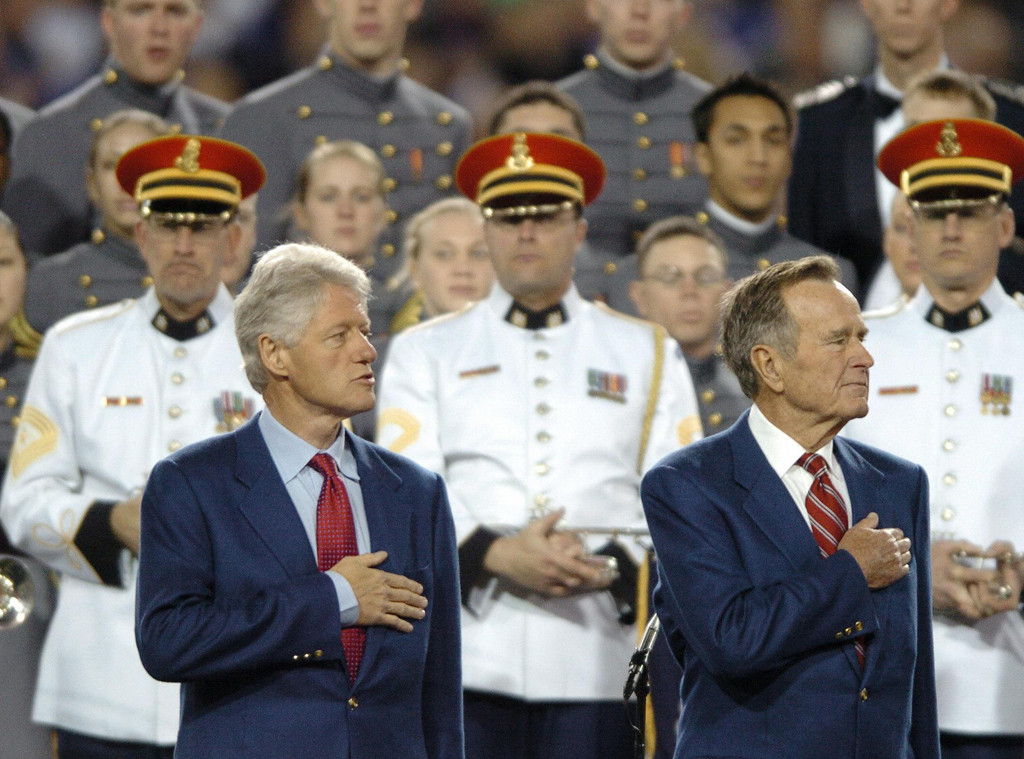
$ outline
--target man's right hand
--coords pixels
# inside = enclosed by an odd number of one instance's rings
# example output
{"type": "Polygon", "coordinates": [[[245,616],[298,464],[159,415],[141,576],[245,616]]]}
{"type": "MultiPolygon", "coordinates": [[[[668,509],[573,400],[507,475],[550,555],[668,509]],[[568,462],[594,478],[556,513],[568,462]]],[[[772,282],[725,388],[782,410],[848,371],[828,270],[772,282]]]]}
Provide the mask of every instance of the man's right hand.
{"type": "Polygon", "coordinates": [[[358,613],[357,626],[384,626],[408,633],[414,629],[408,619],[417,620],[424,618],[427,601],[421,584],[403,576],[376,569],[387,557],[387,551],[379,551],[372,553],[345,557],[330,569],[343,576],[352,588],[358,603],[358,613]]]}
{"type": "Polygon", "coordinates": [[[563,598],[576,593],[606,589],[611,581],[611,576],[593,563],[586,560],[583,546],[578,540],[566,538],[554,529],[564,514],[564,510],[558,510],[530,523],[517,534],[499,538],[492,543],[484,559],[484,568],[491,573],[505,578],[522,587],[545,596],[563,598]]]}
{"type": "Polygon", "coordinates": [[[911,541],[897,528],[878,529],[878,515],[872,511],[868,516],[853,525],[844,535],[838,545],[838,549],[844,549],[853,555],[872,590],[885,588],[906,576],[909,572],[911,541]]]}

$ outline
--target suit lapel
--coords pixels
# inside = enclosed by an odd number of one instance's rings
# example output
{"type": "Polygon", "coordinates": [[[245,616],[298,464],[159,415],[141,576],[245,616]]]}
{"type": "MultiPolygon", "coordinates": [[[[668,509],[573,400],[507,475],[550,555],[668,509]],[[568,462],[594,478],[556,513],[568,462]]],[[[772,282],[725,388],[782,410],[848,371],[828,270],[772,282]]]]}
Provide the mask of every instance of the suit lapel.
{"type": "MultiPolygon", "coordinates": [[[[856,523],[873,511],[879,515],[879,528],[895,526],[887,501],[879,496],[883,492],[884,479],[882,473],[865,459],[844,439],[837,437],[834,442],[834,450],[850,496],[851,525],[856,523]]],[[[869,677],[884,647],[884,627],[880,625],[878,633],[873,637],[879,642],[873,647],[869,640],[863,677],[869,677]]],[[[893,592],[879,591],[871,593],[877,621],[888,618],[888,607],[893,596],[893,592]]],[[[853,646],[844,646],[855,665],[859,668],[852,650],[853,646]]]]}
{"type": "MultiPolygon", "coordinates": [[[[370,537],[372,551],[387,550],[388,558],[377,568],[383,571],[404,575],[414,568],[409,566],[409,556],[411,544],[410,531],[410,509],[401,494],[402,480],[377,454],[370,445],[355,435],[349,435],[360,478],[360,484],[370,537]]],[[[367,628],[366,646],[357,678],[356,685],[373,670],[373,663],[379,652],[385,636],[389,634],[399,634],[379,625],[367,628]]]]}
{"type": "Polygon", "coordinates": [[[744,412],[744,416],[729,432],[733,455],[735,481],[749,493],[743,507],[749,516],[796,569],[818,553],[818,547],[806,523],[778,475],[774,472],[750,431],[747,416],[750,412],[744,412]]]}
{"type": "Polygon", "coordinates": [[[235,477],[246,487],[237,490],[234,503],[287,573],[293,577],[317,572],[316,560],[304,528],[292,501],[280,477],[257,425],[257,417],[249,421],[235,433],[237,449],[235,477]]]}

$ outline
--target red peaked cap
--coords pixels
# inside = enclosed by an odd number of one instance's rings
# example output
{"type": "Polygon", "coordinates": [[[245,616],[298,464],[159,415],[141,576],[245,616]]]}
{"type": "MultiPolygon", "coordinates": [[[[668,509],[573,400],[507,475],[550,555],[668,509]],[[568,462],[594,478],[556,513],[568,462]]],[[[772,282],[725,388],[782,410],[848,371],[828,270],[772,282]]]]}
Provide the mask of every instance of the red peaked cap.
{"type": "Polygon", "coordinates": [[[953,119],[924,122],[909,128],[895,137],[885,145],[878,157],[878,165],[883,174],[912,199],[926,201],[948,197],[960,191],[968,195],[984,196],[999,193],[1009,194],[1012,185],[1024,177],[1024,139],[1015,132],[994,122],[977,119],[953,119]]]}
{"type": "Polygon", "coordinates": [[[455,173],[456,185],[462,194],[484,207],[504,207],[516,204],[515,199],[525,195],[551,195],[586,205],[596,199],[603,187],[606,175],[604,163],[593,150],[579,142],[558,135],[520,132],[487,138],[470,147],[460,160],[455,173]]]}
{"type": "Polygon", "coordinates": [[[238,202],[259,190],[266,178],[266,171],[260,160],[246,148],[229,141],[197,135],[174,135],[154,139],[140,144],[125,153],[117,163],[116,174],[120,186],[140,202],[147,200],[173,201],[204,201],[234,207],[238,202]]]}

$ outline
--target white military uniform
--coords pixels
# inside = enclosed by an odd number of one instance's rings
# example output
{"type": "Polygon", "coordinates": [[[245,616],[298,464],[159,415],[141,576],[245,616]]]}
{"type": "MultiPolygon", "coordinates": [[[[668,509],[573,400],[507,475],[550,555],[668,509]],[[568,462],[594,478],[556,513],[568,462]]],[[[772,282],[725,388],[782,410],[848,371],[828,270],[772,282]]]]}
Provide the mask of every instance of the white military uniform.
{"type": "Polygon", "coordinates": [[[134,637],[135,566],[128,549],[122,551],[123,588],[100,584],[97,573],[73,543],[80,524],[94,501],[122,501],[142,488],[154,463],[179,447],[211,436],[225,428],[215,412],[216,402],[229,393],[232,406],[260,407],[262,403],[246,380],[234,333],[231,297],[223,287],[208,308],[215,326],[208,332],[181,343],[161,333],[150,323],[160,307],[152,288],[140,298],[73,315],[57,323],[45,336],[29,387],[4,486],[0,512],[13,542],[63,573],[58,603],[42,654],[33,715],[34,721],[112,740],[172,745],[177,735],[179,706],[177,685],[156,682],[142,670],[134,637]]]}
{"type": "MultiPolygon", "coordinates": [[[[965,539],[985,548],[997,539],[1011,540],[1018,550],[1024,547],[1024,428],[1010,388],[1005,397],[985,394],[986,388],[1004,388],[1024,381],[1024,309],[994,281],[980,300],[992,316],[980,325],[954,333],[938,328],[925,320],[934,302],[924,287],[911,302],[865,316],[870,332],[865,343],[874,358],[868,417],[849,423],[843,434],[892,452],[922,465],[929,476],[932,538],[965,539]]],[[[970,734],[1024,734],[1024,621],[1018,613],[1006,613],[966,625],[936,614],[934,626],[939,725],[943,731],[970,734]]]]}
{"type": "MultiPolygon", "coordinates": [[[[481,525],[511,533],[544,511],[565,507],[567,526],[594,527],[639,526],[644,524],[639,494],[640,475],[666,454],[700,436],[700,423],[689,373],[661,328],[583,301],[573,287],[562,300],[568,320],[558,326],[531,331],[504,321],[513,299],[496,284],[489,298],[461,312],[413,328],[393,338],[382,384],[378,441],[445,476],[460,542],[481,525]]],[[[547,599],[493,579],[486,588],[476,588],[469,600],[474,612],[462,611],[463,677],[465,687],[527,700],[615,700],[620,699],[625,670],[635,639],[632,628],[620,624],[610,593],[592,593],[569,599],[547,599]]],[[[608,536],[588,536],[587,547],[597,549],[608,536]]]]}

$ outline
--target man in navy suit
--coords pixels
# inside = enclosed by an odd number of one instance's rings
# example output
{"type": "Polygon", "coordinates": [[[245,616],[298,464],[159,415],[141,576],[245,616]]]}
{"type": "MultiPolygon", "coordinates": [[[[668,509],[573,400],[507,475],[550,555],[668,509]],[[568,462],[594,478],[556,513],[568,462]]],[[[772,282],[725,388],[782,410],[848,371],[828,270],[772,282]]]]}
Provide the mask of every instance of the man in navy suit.
{"type": "Polygon", "coordinates": [[[458,575],[453,521],[442,479],[402,457],[365,442],[344,430],[343,420],[374,405],[373,350],[366,309],[370,283],[360,269],[334,253],[311,245],[285,244],[263,256],[235,305],[236,332],[250,383],[263,396],[267,409],[237,431],[180,451],[154,468],[143,498],[136,637],[144,666],[155,678],[182,682],[182,705],[176,757],[251,757],[457,759],[463,758],[458,575]],[[340,560],[326,558],[333,545],[326,517],[334,507],[339,540],[352,542],[340,560]]]}
{"type": "Polygon", "coordinates": [[[671,647],[684,670],[681,692],[683,706],[675,758],[744,757],[763,759],[935,759],[939,756],[931,637],[927,481],[922,468],[870,447],[834,437],[848,420],[866,415],[870,356],[861,343],[867,331],[854,298],[837,280],[840,271],[829,257],[817,256],[775,265],[744,280],[725,297],[723,345],[726,359],[755,405],[728,430],[669,455],[645,476],[641,493],[660,567],[655,605],[671,647]]]}

